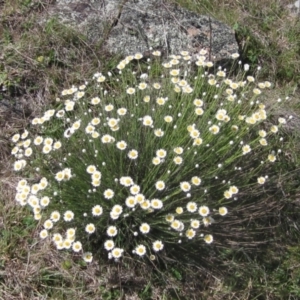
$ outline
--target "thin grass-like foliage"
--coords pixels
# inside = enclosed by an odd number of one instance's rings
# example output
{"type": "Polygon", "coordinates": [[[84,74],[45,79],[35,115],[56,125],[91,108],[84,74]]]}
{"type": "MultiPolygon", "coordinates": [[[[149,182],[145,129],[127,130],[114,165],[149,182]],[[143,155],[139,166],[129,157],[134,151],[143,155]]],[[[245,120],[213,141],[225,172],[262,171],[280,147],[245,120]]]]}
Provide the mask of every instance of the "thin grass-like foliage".
{"type": "Polygon", "coordinates": [[[270,212],[278,207],[275,201],[260,202],[278,192],[278,180],[287,174],[281,174],[282,164],[286,163],[283,153],[287,146],[281,130],[289,120],[282,118],[270,120],[274,107],[266,107],[263,100],[263,90],[272,86],[269,82],[258,82],[241,68],[237,76],[231,79],[227,77],[228,70],[214,70],[213,63],[207,62],[204,50],[196,59],[185,52],[166,61],[155,51],[151,60],[143,61],[141,53],[127,57],[109,74],[96,73],[93,79],[81,86],[63,89],[61,99],[57,99],[56,106],[47,110],[43,116],[33,119],[30,128],[20,135],[15,135],[12,139],[15,145],[12,151],[16,158],[14,170],[25,175],[17,187],[16,201],[32,210],[34,218],[42,224],[40,235],[41,239],[51,238],[57,249],[65,249],[80,255],[88,263],[97,255],[118,261],[130,256],[136,259],[148,259],[152,261],[176,260],[201,264],[203,257],[215,246],[226,247],[240,241],[246,247],[255,245],[241,228],[248,220],[264,218],[263,206],[270,212]]]}

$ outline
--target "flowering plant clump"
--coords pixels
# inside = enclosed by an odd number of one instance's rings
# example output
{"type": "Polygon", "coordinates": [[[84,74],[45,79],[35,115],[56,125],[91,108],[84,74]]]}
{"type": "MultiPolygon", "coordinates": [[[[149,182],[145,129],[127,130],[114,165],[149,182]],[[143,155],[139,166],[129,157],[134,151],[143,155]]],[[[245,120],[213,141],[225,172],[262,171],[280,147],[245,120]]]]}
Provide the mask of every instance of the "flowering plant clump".
{"type": "Polygon", "coordinates": [[[286,122],[284,118],[274,121],[268,119],[268,111],[261,98],[262,90],[271,86],[269,82],[256,83],[256,79],[241,72],[236,80],[228,79],[225,68],[209,73],[214,64],[206,60],[206,52],[202,50],[195,63],[196,69],[189,53],[185,52],[170,57],[168,61],[163,61],[158,51],[153,52],[153,58],[148,64],[140,61],[142,54],[127,57],[117,65],[115,75],[96,73],[91,81],[81,86],[65,89],[55,108],[46,111],[42,117],[33,118],[30,130],[12,136],[14,146],[11,153],[15,156],[14,171],[24,174],[17,186],[16,200],[20,205],[29,207],[35,219],[41,221],[40,239],[51,239],[57,249],[65,249],[80,254],[86,262],[91,262],[96,253],[106,256],[110,259],[119,260],[127,256],[151,260],[178,255],[187,257],[193,252],[201,253],[201,249],[215,242],[214,224],[230,217],[236,203],[250,197],[249,191],[263,188],[271,179],[272,171],[281,159],[281,149],[284,145],[279,133],[281,128],[286,122]],[[28,174],[38,178],[34,184],[27,178],[28,174]]]}

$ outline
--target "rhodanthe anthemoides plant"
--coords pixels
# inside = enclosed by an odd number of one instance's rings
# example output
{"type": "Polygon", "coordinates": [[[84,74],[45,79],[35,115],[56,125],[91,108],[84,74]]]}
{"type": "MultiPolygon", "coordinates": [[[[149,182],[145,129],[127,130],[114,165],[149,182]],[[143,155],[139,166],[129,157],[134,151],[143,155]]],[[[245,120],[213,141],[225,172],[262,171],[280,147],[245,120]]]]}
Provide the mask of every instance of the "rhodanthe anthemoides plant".
{"type": "Polygon", "coordinates": [[[202,50],[194,61],[187,51],[170,57],[165,62],[158,51],[152,52],[153,58],[141,62],[142,54],[125,57],[109,74],[96,73],[90,82],[63,90],[54,107],[32,121],[29,129],[12,137],[14,145],[12,153],[15,157],[14,170],[23,176],[17,185],[16,202],[31,209],[35,220],[40,222],[40,239],[51,239],[56,249],[65,249],[81,255],[86,262],[91,262],[96,254],[110,259],[119,260],[130,256],[139,259],[188,258],[191,253],[201,254],[201,250],[211,246],[218,240],[215,225],[230,217],[235,205],[256,194],[254,201],[267,185],[272,183],[280,164],[285,141],[280,133],[281,127],[287,122],[285,118],[269,119],[273,107],[263,103],[263,90],[272,86],[269,82],[258,82],[243,70],[234,79],[229,79],[226,69],[213,70],[213,63],[206,60],[206,51],[202,50]]]}

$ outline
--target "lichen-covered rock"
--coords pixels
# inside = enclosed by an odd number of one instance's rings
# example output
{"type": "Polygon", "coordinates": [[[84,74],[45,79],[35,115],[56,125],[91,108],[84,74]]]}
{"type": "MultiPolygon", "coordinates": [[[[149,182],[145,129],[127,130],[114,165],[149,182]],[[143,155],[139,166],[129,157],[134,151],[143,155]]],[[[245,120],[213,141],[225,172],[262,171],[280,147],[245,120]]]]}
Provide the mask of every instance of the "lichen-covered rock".
{"type": "Polygon", "coordinates": [[[175,53],[186,50],[193,54],[197,54],[202,49],[207,49],[210,60],[224,60],[231,59],[231,54],[238,52],[238,47],[233,30],[224,24],[210,17],[206,16],[200,15],[164,1],[150,0],[112,0],[108,1],[96,0],[92,1],[84,0],[58,0],[49,11],[49,16],[56,16],[64,23],[79,29],[80,32],[86,35],[91,42],[104,41],[103,47],[110,52],[127,55],[138,52],[145,53],[152,49],[156,49],[161,50],[168,54],[175,53]]]}

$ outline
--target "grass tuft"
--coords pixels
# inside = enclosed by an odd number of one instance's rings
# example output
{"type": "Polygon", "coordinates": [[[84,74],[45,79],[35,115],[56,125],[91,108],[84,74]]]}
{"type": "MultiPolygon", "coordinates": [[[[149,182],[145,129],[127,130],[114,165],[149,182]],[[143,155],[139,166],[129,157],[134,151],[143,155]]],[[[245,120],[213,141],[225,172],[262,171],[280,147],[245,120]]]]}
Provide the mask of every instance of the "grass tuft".
{"type": "MultiPolygon", "coordinates": [[[[53,107],[57,109],[63,104],[55,99],[62,98],[60,92],[67,87],[78,86],[87,81],[99,70],[104,74],[111,70],[114,79],[119,75],[115,67],[122,58],[112,56],[101,49],[101,44],[89,44],[84,36],[52,19],[42,25],[39,21],[41,16],[54,2],[37,0],[27,1],[12,0],[0,2],[0,44],[2,51],[0,55],[0,216],[0,298],[7,299],[83,299],[117,299],[122,297],[128,299],[297,299],[299,295],[299,199],[299,133],[299,40],[299,19],[289,13],[286,1],[253,2],[245,1],[175,1],[197,12],[210,15],[235,29],[240,48],[240,59],[251,66],[247,75],[257,76],[257,66],[261,67],[257,80],[274,82],[272,89],[264,92],[261,96],[269,112],[266,127],[271,126],[281,117],[293,117],[281,130],[281,134],[286,137],[284,151],[282,155],[282,165],[274,170],[274,182],[261,194],[251,188],[241,195],[243,200],[251,194],[254,200],[243,202],[231,207],[221,223],[209,225],[208,229],[214,231],[214,242],[201,252],[202,264],[196,256],[194,264],[181,263],[172,257],[172,252],[153,264],[129,255],[118,263],[109,261],[104,257],[89,263],[83,262],[82,257],[70,252],[58,252],[50,241],[40,240],[39,235],[42,224],[35,221],[30,210],[16,206],[14,187],[21,178],[12,172],[12,136],[23,132],[37,115],[53,107]],[[276,109],[271,110],[278,98],[282,99],[276,109]],[[231,215],[231,221],[225,219],[231,215]]],[[[130,86],[135,79],[136,74],[132,75],[128,72],[122,84],[106,81],[105,88],[110,94],[122,95],[126,84],[130,86]]],[[[158,62],[147,72],[147,63],[139,61],[132,65],[133,71],[139,71],[139,65],[154,80],[164,73],[158,62]]],[[[45,134],[59,138],[62,131],[53,123],[45,134]]],[[[25,175],[30,184],[34,184],[39,178],[35,172],[29,172],[25,175]]],[[[93,93],[89,86],[88,93],[93,93]]],[[[35,127],[29,126],[30,132],[35,127]]]]}

